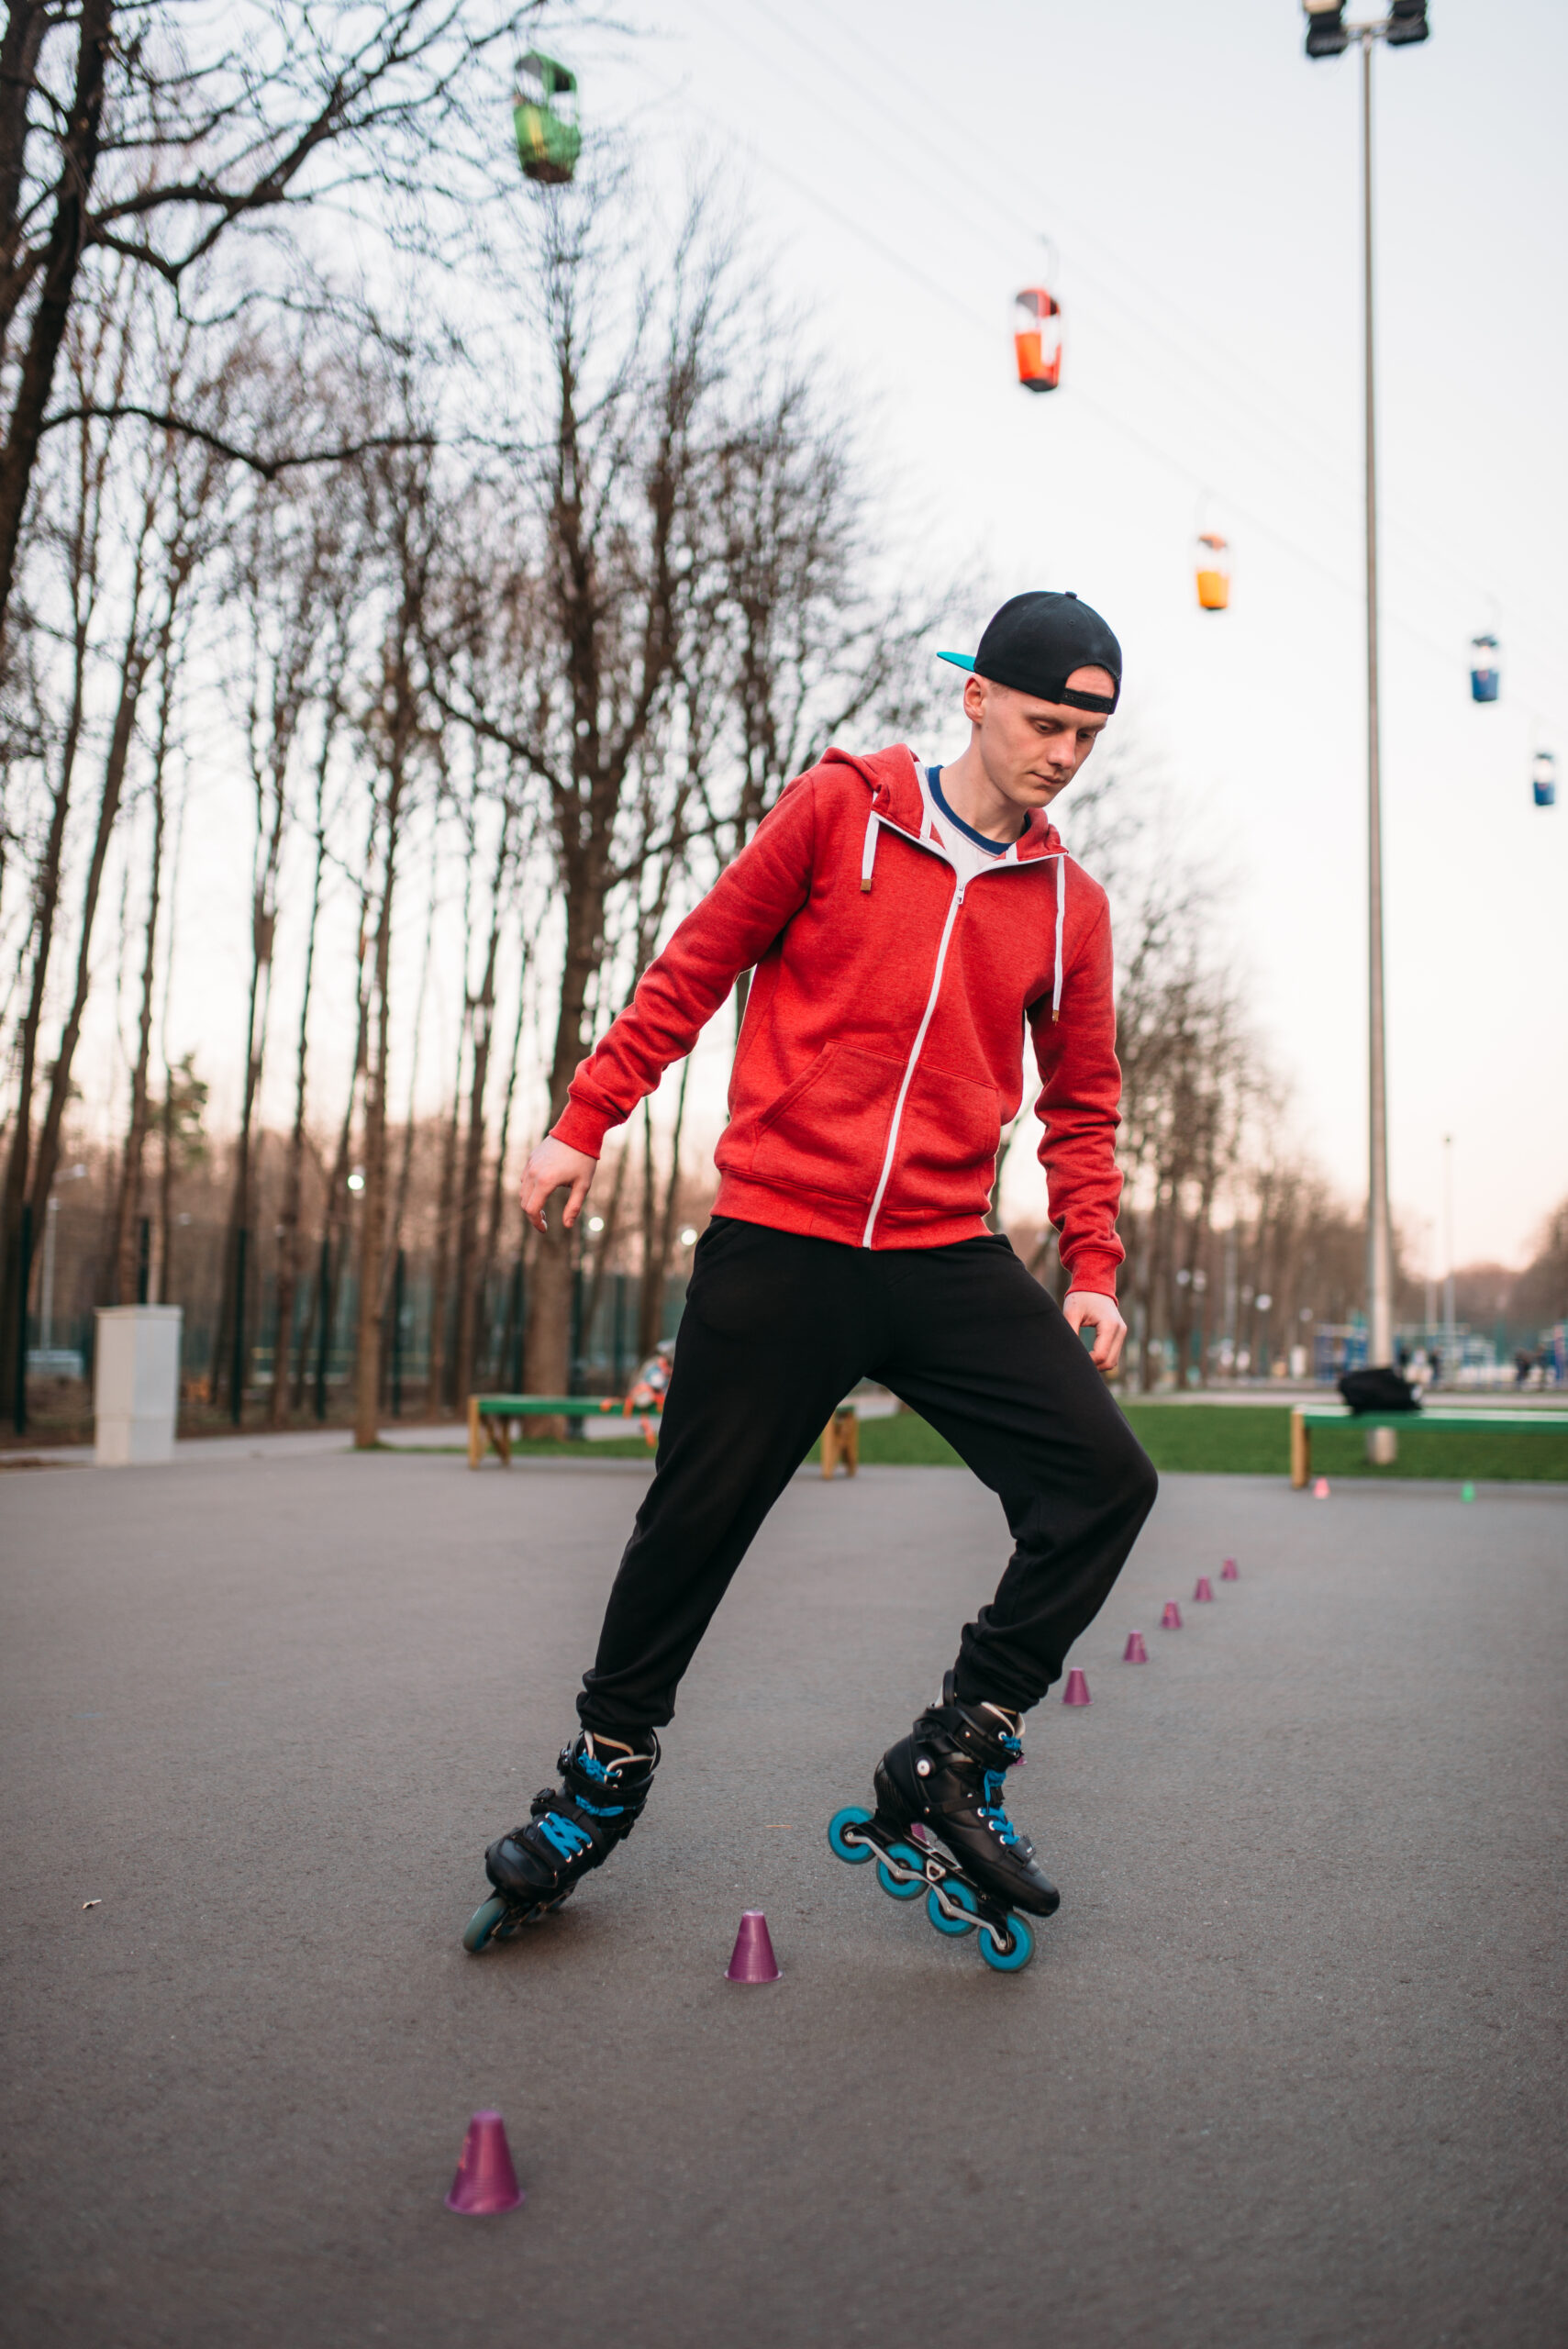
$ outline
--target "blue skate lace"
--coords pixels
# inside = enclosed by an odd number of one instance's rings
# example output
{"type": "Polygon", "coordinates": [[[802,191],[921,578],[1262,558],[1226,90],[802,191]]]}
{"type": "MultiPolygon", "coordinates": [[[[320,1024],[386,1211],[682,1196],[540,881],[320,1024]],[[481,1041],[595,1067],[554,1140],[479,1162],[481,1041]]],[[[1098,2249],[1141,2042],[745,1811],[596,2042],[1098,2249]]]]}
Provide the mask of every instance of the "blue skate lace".
{"type": "Polygon", "coordinates": [[[984,1801],[979,1808],[979,1817],[995,1831],[1005,1845],[1014,1846],[1018,1841],[1018,1832],[1009,1820],[1003,1807],[1003,1774],[999,1771],[987,1771],[984,1782],[984,1801]]]}
{"type": "Polygon", "coordinates": [[[539,1830],[563,1859],[569,1861],[591,1846],[592,1839],[586,1831],[573,1820],[557,1812],[547,1812],[537,1822],[539,1830]]]}

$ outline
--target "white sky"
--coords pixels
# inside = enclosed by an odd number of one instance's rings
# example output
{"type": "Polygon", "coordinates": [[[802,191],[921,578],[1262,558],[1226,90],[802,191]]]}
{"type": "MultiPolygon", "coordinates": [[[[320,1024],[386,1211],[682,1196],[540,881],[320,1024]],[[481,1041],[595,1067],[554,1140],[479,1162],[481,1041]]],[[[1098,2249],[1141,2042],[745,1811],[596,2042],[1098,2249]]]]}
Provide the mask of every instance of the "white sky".
{"type": "MultiPolygon", "coordinates": [[[[586,126],[632,134],[673,188],[699,148],[748,204],[777,287],[863,411],[868,443],[895,490],[896,527],[932,585],[1073,586],[1105,612],[1125,643],[1128,720],[1160,760],[1193,838],[1236,878],[1228,918],[1260,1026],[1294,1085],[1296,1130],[1350,1198],[1364,1195],[1364,808],[1357,60],[1307,64],[1294,0],[1124,0],[1115,10],[1053,0],[973,0],[961,14],[923,0],[631,0],[633,37],[556,36],[583,77],[586,126]],[[1048,234],[1067,322],[1062,390],[1031,398],[1012,379],[1011,296],[1041,274],[1048,234]],[[1218,618],[1195,611],[1190,562],[1200,509],[1235,549],[1233,609],[1218,618]]],[[[1541,0],[1434,0],[1430,42],[1378,59],[1385,847],[1392,1182],[1396,1214],[1440,1265],[1442,1136],[1454,1135],[1457,1257],[1522,1260],[1540,1217],[1568,1188],[1567,809],[1533,810],[1528,765],[1537,741],[1568,763],[1565,441],[1561,103],[1568,80],[1568,10],[1541,0]],[[1490,623],[1504,640],[1502,703],[1469,702],[1467,640],[1490,623]]],[[[195,1043],[221,1121],[244,1008],[248,797],[239,775],[200,774],[182,874],[174,1052],[195,1043]]],[[[317,1116],[334,1119],[350,1045],[343,904],[328,918],[314,1041],[317,1116]]],[[[295,945],[283,936],[264,1114],[288,1118],[295,945]]],[[[719,1123],[730,1029],[721,1017],[699,1049],[691,1140],[709,1142],[719,1123]]],[[[438,967],[419,1081],[433,1093],[460,979],[438,967]]],[[[1028,1151],[1008,1165],[1007,1208],[1025,1218],[1044,1205],[1028,1151]]],[[[402,974],[414,985],[424,908],[413,883],[403,896],[402,974]]],[[[284,890],[284,930],[303,908],[297,844],[284,890]]],[[[946,758],[963,746],[954,682],[954,724],[920,751],[946,758]]],[[[1073,844],[1072,795],[1053,810],[1073,844]]]]}
{"type": "MultiPolygon", "coordinates": [[[[1362,617],[1358,60],[1307,63],[1293,0],[1125,0],[1114,10],[1054,0],[975,0],[960,13],[922,0],[670,0],[624,12],[646,35],[584,76],[585,115],[626,118],[673,175],[697,138],[743,180],[779,284],[873,407],[875,440],[935,569],[980,558],[998,591],[1072,585],[1104,610],[1125,642],[1129,715],[1166,763],[1196,831],[1238,876],[1232,916],[1262,1023],[1296,1085],[1299,1130],[1350,1197],[1365,1190],[1364,714],[1362,617]],[[1068,340],[1062,390],[1031,398],[1011,381],[1010,296],[1041,273],[1042,235],[1054,240],[1068,340]],[[1189,557],[1200,501],[1236,551],[1232,610],[1219,618],[1195,609],[1189,557]]],[[[1568,358],[1562,248],[1562,94],[1568,85],[1568,10],[1536,0],[1434,0],[1429,43],[1376,58],[1385,684],[1383,699],[1392,1178],[1396,1205],[1440,1252],[1441,1136],[1454,1135],[1457,1254],[1521,1257],[1539,1217],[1568,1186],[1568,1054],[1564,1051],[1568,811],[1530,806],[1529,751],[1540,740],[1568,764],[1563,391],[1568,358]],[[1491,708],[1468,699],[1467,640],[1490,623],[1503,640],[1503,701],[1491,708]]],[[[1055,811],[1072,844],[1071,796],[1055,811]]]]}

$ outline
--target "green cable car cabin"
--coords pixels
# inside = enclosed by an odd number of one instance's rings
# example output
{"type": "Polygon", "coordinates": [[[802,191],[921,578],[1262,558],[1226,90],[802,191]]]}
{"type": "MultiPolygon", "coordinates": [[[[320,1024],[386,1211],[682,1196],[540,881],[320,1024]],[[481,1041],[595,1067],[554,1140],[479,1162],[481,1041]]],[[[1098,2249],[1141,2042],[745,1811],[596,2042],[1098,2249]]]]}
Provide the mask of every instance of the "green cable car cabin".
{"type": "Polygon", "coordinates": [[[514,118],[520,163],[525,176],[539,184],[558,184],[571,182],[581,152],[582,136],[578,117],[576,77],[567,67],[542,53],[530,51],[517,61],[514,118]]]}

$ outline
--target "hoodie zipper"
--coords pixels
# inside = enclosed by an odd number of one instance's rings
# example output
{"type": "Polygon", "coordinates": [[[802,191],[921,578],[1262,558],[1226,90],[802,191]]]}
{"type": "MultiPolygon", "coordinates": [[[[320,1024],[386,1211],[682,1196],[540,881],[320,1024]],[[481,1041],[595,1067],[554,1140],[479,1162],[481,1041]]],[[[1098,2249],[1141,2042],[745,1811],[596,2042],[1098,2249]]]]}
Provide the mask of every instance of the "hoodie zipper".
{"type": "MultiPolygon", "coordinates": [[[[889,827],[915,845],[939,857],[953,874],[955,886],[939,943],[933,975],[925,1009],[911,1049],[895,1106],[878,1183],[870,1208],[861,1245],[872,1249],[875,1224],[892,1170],[906,1098],[938,1000],[951,940],[967,885],[940,847],[905,830],[902,826],[889,822],[889,827]]],[[[1064,903],[1064,851],[1051,857],[1029,862],[1056,862],[1057,905],[1055,987],[1052,1013],[1054,1022],[1060,1000],[1064,903]]],[[[868,829],[865,865],[868,871],[873,859],[874,827],[887,820],[873,811],[868,829]]],[[[1029,870],[1028,865],[1017,861],[1011,865],[997,863],[996,872],[1029,870]]],[[[862,889],[870,888],[870,880],[862,875],[862,889]]]]}

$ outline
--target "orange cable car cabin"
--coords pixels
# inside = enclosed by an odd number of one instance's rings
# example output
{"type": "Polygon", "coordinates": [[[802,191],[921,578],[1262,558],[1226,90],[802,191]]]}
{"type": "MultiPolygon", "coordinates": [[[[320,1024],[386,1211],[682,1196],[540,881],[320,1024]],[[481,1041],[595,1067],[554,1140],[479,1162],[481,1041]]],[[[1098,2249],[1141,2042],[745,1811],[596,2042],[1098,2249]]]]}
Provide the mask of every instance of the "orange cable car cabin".
{"type": "Polygon", "coordinates": [[[1024,288],[1016,298],[1014,337],[1018,382],[1032,393],[1046,393],[1058,387],[1061,378],[1062,351],[1061,306],[1053,295],[1043,286],[1024,288]]]}
{"type": "Polygon", "coordinates": [[[1219,611],[1229,608],[1230,590],[1228,542],[1223,536],[1212,532],[1199,533],[1196,544],[1195,583],[1199,607],[1206,611],[1219,611]]]}

